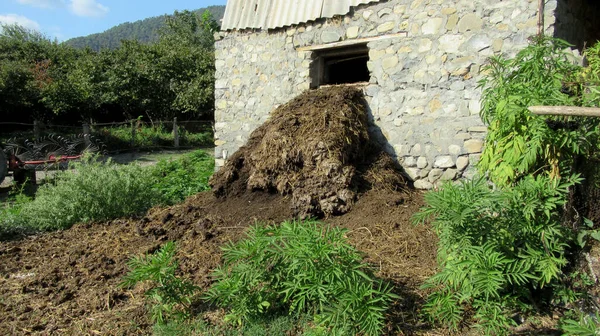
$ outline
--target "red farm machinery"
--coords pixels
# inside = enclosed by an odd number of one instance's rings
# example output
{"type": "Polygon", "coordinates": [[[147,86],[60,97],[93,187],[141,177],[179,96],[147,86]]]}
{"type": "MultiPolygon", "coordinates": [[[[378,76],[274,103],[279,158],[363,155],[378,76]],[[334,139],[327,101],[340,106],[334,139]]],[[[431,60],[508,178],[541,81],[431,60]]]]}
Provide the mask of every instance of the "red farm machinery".
{"type": "Polygon", "coordinates": [[[67,167],[69,161],[80,159],[85,153],[92,152],[104,152],[104,147],[103,143],[88,134],[82,135],[67,136],[50,135],[35,141],[11,139],[0,145],[0,184],[4,181],[5,177],[11,175],[16,183],[23,183],[28,179],[35,183],[35,171],[43,169],[63,169],[67,167]]]}

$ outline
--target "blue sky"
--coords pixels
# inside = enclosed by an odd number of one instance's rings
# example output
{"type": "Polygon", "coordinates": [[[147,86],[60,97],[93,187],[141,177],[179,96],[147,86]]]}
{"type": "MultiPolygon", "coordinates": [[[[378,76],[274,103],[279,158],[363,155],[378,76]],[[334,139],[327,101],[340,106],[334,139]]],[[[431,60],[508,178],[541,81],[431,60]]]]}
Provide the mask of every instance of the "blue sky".
{"type": "Polygon", "coordinates": [[[206,7],[212,5],[225,5],[227,0],[79,0],[0,0],[0,23],[17,23],[28,28],[37,30],[52,38],[56,38],[61,41],[74,37],[87,35],[104,31],[120,23],[137,21],[148,17],[166,14],[170,14],[176,10],[195,9],[206,7]]]}

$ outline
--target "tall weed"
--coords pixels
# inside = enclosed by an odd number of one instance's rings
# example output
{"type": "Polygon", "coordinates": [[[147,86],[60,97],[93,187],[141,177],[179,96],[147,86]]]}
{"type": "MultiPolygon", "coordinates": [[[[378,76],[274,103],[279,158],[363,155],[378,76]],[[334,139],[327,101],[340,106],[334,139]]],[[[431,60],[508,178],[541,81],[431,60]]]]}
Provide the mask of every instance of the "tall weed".
{"type": "Polygon", "coordinates": [[[286,222],[278,226],[253,226],[248,233],[248,238],[236,244],[229,244],[223,248],[224,264],[212,273],[216,281],[206,294],[207,298],[230,310],[225,319],[240,324],[280,312],[288,313],[298,317],[304,314],[313,315],[318,324],[328,329],[328,334],[357,334],[376,335],[381,333],[385,318],[384,314],[390,301],[397,296],[391,294],[391,287],[374,278],[359,252],[347,243],[342,229],[329,227],[313,221],[300,222],[286,222]]]}
{"type": "Polygon", "coordinates": [[[541,176],[535,177],[527,176],[510,188],[495,190],[483,179],[464,182],[460,185],[445,184],[440,191],[426,194],[427,206],[413,218],[418,224],[430,220],[440,238],[438,255],[441,271],[427,281],[426,287],[433,289],[424,310],[429,318],[456,329],[465,318],[470,307],[475,310],[474,320],[483,333],[490,335],[506,334],[513,322],[508,315],[525,305],[534,305],[541,302],[541,290],[555,285],[567,261],[567,249],[573,238],[572,233],[561,225],[558,209],[565,204],[568,188],[578,181],[561,181],[541,176]]]}

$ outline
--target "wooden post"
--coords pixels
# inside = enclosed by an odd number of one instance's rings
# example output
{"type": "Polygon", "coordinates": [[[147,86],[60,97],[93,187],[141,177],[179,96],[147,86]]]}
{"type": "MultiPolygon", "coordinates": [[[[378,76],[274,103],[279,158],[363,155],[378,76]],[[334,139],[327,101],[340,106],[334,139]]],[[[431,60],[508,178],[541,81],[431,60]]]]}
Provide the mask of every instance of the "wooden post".
{"type": "Polygon", "coordinates": [[[41,138],[40,124],[38,120],[34,120],[34,137],[36,140],[41,138]]]}
{"type": "Polygon", "coordinates": [[[544,16],[545,4],[545,0],[539,0],[538,5],[538,35],[541,36],[543,35],[544,31],[544,16]]]}
{"type": "Polygon", "coordinates": [[[573,116],[596,117],[600,117],[600,108],[585,107],[563,106],[529,106],[529,111],[537,115],[546,115],[569,116],[573,116]]]}
{"type": "Polygon", "coordinates": [[[174,117],[173,122],[173,130],[174,142],[174,146],[175,148],[179,148],[179,135],[177,123],[177,117],[174,117]]]}
{"type": "Polygon", "coordinates": [[[83,126],[83,135],[86,148],[89,148],[91,145],[90,134],[90,125],[86,123],[84,123],[83,126]]]}
{"type": "Polygon", "coordinates": [[[136,124],[135,120],[131,120],[131,140],[131,147],[133,148],[135,147],[136,131],[136,124]]]}

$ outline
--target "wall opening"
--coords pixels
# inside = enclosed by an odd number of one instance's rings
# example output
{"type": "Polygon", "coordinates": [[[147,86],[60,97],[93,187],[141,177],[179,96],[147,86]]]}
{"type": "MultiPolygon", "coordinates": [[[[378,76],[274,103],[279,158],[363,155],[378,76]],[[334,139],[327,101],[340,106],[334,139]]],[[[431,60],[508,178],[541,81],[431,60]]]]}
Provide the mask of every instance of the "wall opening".
{"type": "Polygon", "coordinates": [[[368,48],[365,43],[348,47],[327,49],[313,52],[313,65],[311,71],[312,87],[316,88],[323,85],[330,85],[351,84],[369,82],[370,78],[370,73],[366,63],[369,61],[368,48]]]}
{"type": "Polygon", "coordinates": [[[558,0],[555,16],[556,20],[555,24],[554,37],[563,39],[572,44],[580,50],[591,46],[600,40],[600,23],[597,19],[600,14],[600,2],[596,0],[558,0]]]}

